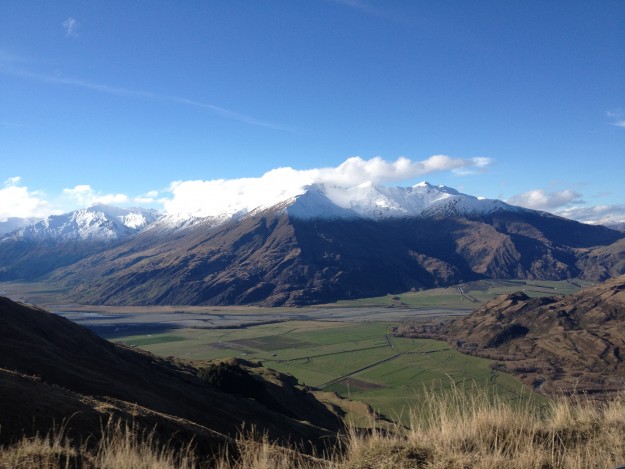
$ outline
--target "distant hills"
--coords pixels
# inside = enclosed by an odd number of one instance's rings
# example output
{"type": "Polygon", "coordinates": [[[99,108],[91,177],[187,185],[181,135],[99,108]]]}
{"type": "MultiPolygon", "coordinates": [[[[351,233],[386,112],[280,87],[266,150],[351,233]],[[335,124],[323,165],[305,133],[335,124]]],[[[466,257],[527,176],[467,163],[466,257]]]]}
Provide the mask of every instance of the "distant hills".
{"type": "Polygon", "coordinates": [[[267,433],[272,440],[322,447],[322,441],[331,442],[341,425],[339,417],[298,385],[292,377],[265,369],[266,376],[254,372],[254,365],[246,362],[223,364],[215,380],[202,379],[202,373],[188,365],[163,359],[144,352],[108,342],[88,330],[54,314],[0,297],[0,429],[0,445],[37,433],[45,435],[54,427],[64,425],[66,433],[77,444],[88,441],[89,434],[97,436],[110,417],[136,425],[139,431],[149,432],[156,428],[160,440],[187,443],[193,441],[201,453],[210,454],[228,445],[244,425],[267,433]],[[236,374],[238,381],[246,380],[247,385],[224,390],[222,385],[224,373],[236,374]]]}
{"type": "Polygon", "coordinates": [[[572,295],[537,298],[530,298],[522,292],[500,296],[485,304],[468,316],[450,322],[429,326],[404,324],[397,329],[396,334],[411,337],[431,337],[446,340],[462,352],[495,360],[499,363],[497,369],[515,374],[526,384],[541,392],[554,395],[561,393],[584,393],[603,396],[621,391],[625,383],[625,276],[620,276],[572,295]]]}
{"type": "Polygon", "coordinates": [[[404,188],[364,184],[349,188],[317,183],[297,193],[261,199],[256,203],[241,201],[220,205],[223,211],[159,216],[152,211],[118,209],[101,205],[23,227],[0,238],[0,280],[32,280],[44,278],[70,287],[77,302],[111,304],[223,304],[301,305],[441,286],[484,278],[559,279],[580,277],[598,281],[624,273],[625,233],[507,204],[502,201],[476,198],[447,187],[423,183],[404,188]]]}

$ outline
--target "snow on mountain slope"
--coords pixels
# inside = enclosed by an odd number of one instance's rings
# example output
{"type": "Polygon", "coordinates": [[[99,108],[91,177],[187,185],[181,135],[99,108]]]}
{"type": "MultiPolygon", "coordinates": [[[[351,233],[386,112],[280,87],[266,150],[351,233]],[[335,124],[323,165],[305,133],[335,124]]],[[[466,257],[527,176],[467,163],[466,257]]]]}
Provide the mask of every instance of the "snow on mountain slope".
{"type": "Polygon", "coordinates": [[[292,186],[290,190],[284,191],[275,190],[271,193],[264,193],[255,198],[247,196],[233,201],[210,202],[221,207],[221,213],[208,208],[199,213],[210,213],[207,217],[181,213],[168,213],[148,229],[153,232],[176,231],[197,226],[215,227],[229,221],[240,219],[267,210],[275,211],[281,213],[286,212],[291,216],[302,219],[322,218],[354,218],[377,219],[418,216],[437,201],[451,197],[461,198],[470,197],[459,193],[453,189],[442,186],[433,186],[427,183],[422,183],[412,187],[388,187],[371,183],[366,183],[350,187],[344,187],[336,185],[316,183],[308,186],[292,186]]]}
{"type": "Polygon", "coordinates": [[[474,214],[487,214],[496,211],[518,211],[522,209],[497,200],[483,199],[461,193],[452,188],[444,186],[434,186],[426,182],[422,182],[411,187],[389,187],[367,183],[348,188],[336,186],[316,184],[309,187],[304,194],[295,196],[287,211],[292,216],[305,219],[316,218],[332,218],[359,217],[369,219],[404,218],[409,217],[447,215],[452,216],[474,214]]]}
{"type": "Polygon", "coordinates": [[[62,215],[53,216],[5,235],[2,239],[57,240],[118,240],[143,230],[154,235],[165,235],[201,226],[207,229],[215,228],[227,222],[239,220],[266,210],[284,213],[300,219],[362,218],[376,220],[417,217],[442,216],[482,215],[498,211],[521,211],[526,209],[509,205],[499,200],[481,199],[442,185],[436,186],[423,182],[410,187],[389,187],[368,182],[350,187],[318,183],[302,187],[294,185],[288,190],[274,190],[271,194],[264,193],[255,198],[247,196],[237,200],[220,202],[221,212],[207,210],[208,216],[189,213],[167,213],[161,217],[155,210],[128,209],[99,205],[62,215]]]}
{"type": "Polygon", "coordinates": [[[30,225],[35,223],[41,219],[34,218],[27,218],[11,217],[4,221],[0,221],[0,236],[18,229],[22,227],[30,225]]]}
{"type": "Polygon", "coordinates": [[[133,234],[139,231],[156,220],[158,216],[157,211],[136,208],[126,209],[103,205],[97,205],[92,207],[78,210],[62,215],[54,215],[36,223],[21,228],[5,235],[3,239],[42,241],[49,240],[118,240],[133,234]]]}
{"type": "Polygon", "coordinates": [[[592,225],[602,225],[607,227],[613,229],[620,231],[625,231],[625,215],[619,214],[615,214],[602,217],[595,220],[589,220],[584,222],[592,225]]]}

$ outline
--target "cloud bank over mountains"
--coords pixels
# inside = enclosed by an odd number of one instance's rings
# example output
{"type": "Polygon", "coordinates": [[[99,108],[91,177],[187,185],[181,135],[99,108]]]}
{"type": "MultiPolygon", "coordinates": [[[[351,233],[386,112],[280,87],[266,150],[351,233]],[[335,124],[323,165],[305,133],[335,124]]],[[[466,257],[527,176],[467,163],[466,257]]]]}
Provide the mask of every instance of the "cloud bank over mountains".
{"type": "MultiPolygon", "coordinates": [[[[0,223],[12,217],[27,218],[41,218],[99,204],[126,206],[148,206],[162,210],[165,214],[183,217],[204,217],[235,213],[254,208],[266,208],[301,194],[312,184],[323,184],[348,188],[367,183],[397,185],[434,173],[449,172],[461,176],[485,172],[493,162],[490,158],[481,157],[467,158],[455,158],[445,155],[434,155],[422,160],[412,160],[403,156],[391,162],[379,157],[364,159],[357,156],[349,158],[337,166],[307,169],[295,169],[291,167],[282,167],[270,170],[259,177],[203,180],[179,180],[171,182],[168,187],[137,195],[118,193],[102,193],[86,183],[63,189],[61,193],[51,198],[41,191],[28,189],[18,177],[8,178],[0,189],[0,223]]],[[[508,198],[506,202],[528,208],[548,211],[569,218],[589,222],[607,219],[625,219],[625,205],[586,206],[581,194],[571,189],[553,191],[534,189],[508,198]]]]}
{"type": "Polygon", "coordinates": [[[377,156],[368,160],[357,157],[351,157],[337,167],[330,167],[302,170],[285,167],[274,169],[257,178],[180,181],[173,182],[168,190],[174,196],[163,204],[166,213],[201,217],[214,216],[224,213],[234,214],[246,207],[269,207],[289,198],[302,194],[307,186],[318,183],[346,187],[352,187],[365,183],[396,183],[435,172],[448,171],[468,173],[482,170],[492,162],[487,158],[474,158],[468,159],[454,158],[444,155],[434,155],[422,161],[413,161],[403,156],[391,163],[377,156]]]}

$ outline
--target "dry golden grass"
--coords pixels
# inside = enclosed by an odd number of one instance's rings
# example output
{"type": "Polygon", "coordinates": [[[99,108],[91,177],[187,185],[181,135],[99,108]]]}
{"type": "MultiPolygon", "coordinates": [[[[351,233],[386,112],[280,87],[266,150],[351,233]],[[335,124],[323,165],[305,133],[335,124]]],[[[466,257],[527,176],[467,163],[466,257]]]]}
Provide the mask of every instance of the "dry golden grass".
{"type": "Polygon", "coordinates": [[[234,446],[209,463],[198,460],[190,445],[180,449],[158,443],[152,434],[138,435],[136,430],[125,425],[110,423],[103,431],[103,437],[92,447],[84,445],[77,449],[62,437],[62,432],[50,436],[25,439],[0,451],[0,467],[5,468],[180,468],[213,467],[217,469],[306,469],[497,468],[512,469],[541,468],[612,468],[625,463],[625,392],[608,402],[597,402],[581,398],[556,400],[543,407],[515,405],[480,393],[468,395],[458,389],[445,392],[431,392],[411,416],[411,426],[363,430],[352,427],[342,436],[340,445],[329,454],[314,456],[305,455],[294,449],[276,445],[263,436],[250,432],[238,438],[234,446]]]}
{"type": "Polygon", "coordinates": [[[508,402],[479,393],[468,395],[458,390],[443,393],[429,393],[425,402],[415,411],[408,429],[397,428],[393,433],[378,431],[365,438],[352,432],[346,445],[347,453],[335,468],[403,468],[416,467],[439,468],[610,468],[625,463],[625,392],[610,401],[601,403],[585,399],[557,399],[542,409],[531,406],[513,406],[508,402]]]}
{"type": "Polygon", "coordinates": [[[55,429],[45,436],[37,435],[31,438],[24,438],[12,446],[0,448],[0,469],[62,469],[79,468],[118,469],[167,469],[171,468],[190,469],[198,467],[198,461],[190,443],[179,451],[168,445],[161,445],[155,438],[153,433],[144,433],[127,424],[110,420],[103,428],[100,439],[92,446],[88,440],[77,447],[64,436],[64,427],[55,429]]]}

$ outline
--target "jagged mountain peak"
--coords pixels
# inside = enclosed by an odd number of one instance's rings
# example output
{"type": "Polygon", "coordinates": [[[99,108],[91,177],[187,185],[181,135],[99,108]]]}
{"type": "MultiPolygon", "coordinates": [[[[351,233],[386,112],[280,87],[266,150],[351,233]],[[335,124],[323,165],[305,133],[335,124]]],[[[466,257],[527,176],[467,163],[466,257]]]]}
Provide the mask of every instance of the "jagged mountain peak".
{"type": "Polygon", "coordinates": [[[6,235],[4,239],[20,239],[38,241],[55,240],[59,241],[76,240],[116,240],[124,238],[141,230],[158,219],[158,212],[150,209],[132,208],[122,208],[100,204],[87,208],[83,208],[61,215],[52,215],[42,220],[18,229],[6,235]]]}
{"type": "Polygon", "coordinates": [[[455,189],[448,186],[440,185],[434,185],[426,181],[422,181],[412,186],[412,190],[418,190],[432,192],[440,192],[449,194],[454,195],[460,195],[461,193],[455,189]]]}
{"type": "Polygon", "coordinates": [[[286,213],[292,217],[302,219],[342,219],[360,218],[374,220],[393,218],[427,217],[433,215],[450,215],[483,214],[498,210],[513,210],[517,209],[500,201],[479,198],[462,193],[450,187],[422,182],[409,187],[389,186],[369,181],[355,185],[349,185],[326,182],[317,182],[283,191],[275,190],[255,196],[248,193],[242,193],[233,201],[220,201],[207,200],[207,206],[190,213],[179,213],[169,212],[149,229],[153,232],[169,232],[198,226],[215,227],[227,222],[238,220],[264,212],[286,213]]]}
{"type": "Polygon", "coordinates": [[[358,217],[368,219],[404,218],[448,215],[453,216],[476,214],[487,214],[496,211],[515,211],[524,210],[497,200],[480,198],[465,194],[446,186],[435,186],[423,181],[410,187],[392,187],[369,182],[349,187],[326,184],[315,184],[308,186],[303,193],[292,198],[286,211],[292,216],[305,219],[322,218],[349,218],[358,217]]]}

